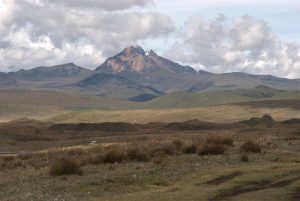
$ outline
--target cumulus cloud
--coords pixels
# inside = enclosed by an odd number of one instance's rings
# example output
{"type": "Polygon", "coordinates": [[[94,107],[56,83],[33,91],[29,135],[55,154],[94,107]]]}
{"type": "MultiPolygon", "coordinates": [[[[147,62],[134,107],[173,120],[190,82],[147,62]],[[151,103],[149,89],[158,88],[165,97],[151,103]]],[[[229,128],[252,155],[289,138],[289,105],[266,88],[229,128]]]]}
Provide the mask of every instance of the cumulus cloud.
{"type": "Polygon", "coordinates": [[[160,14],[156,12],[137,12],[130,9],[135,6],[144,7],[153,2],[146,0],[112,0],[108,1],[102,0],[89,0],[85,1],[73,0],[60,1],[56,0],[4,0],[0,5],[0,10],[5,12],[4,18],[0,18],[0,70],[5,71],[42,65],[49,65],[72,61],[80,65],[87,66],[94,66],[98,65],[108,56],[110,56],[126,46],[138,43],[146,39],[164,37],[174,30],[174,25],[171,18],[160,14]]]}
{"type": "Polygon", "coordinates": [[[170,58],[192,66],[218,73],[226,72],[239,71],[256,74],[271,74],[282,77],[295,78],[300,76],[300,47],[298,44],[286,43],[274,34],[266,22],[262,20],[255,19],[250,16],[246,16],[238,17],[230,22],[225,15],[221,14],[213,20],[208,21],[200,16],[196,16],[190,17],[182,27],[178,38],[173,46],[167,51],[166,56],[170,58]]]}
{"type": "Polygon", "coordinates": [[[143,7],[153,3],[152,1],[146,0],[83,0],[54,0],[40,0],[36,2],[40,5],[44,5],[48,4],[57,6],[58,5],[67,6],[67,7],[84,9],[83,8],[95,9],[98,9],[112,11],[126,9],[137,6],[139,7],[143,7]]]}

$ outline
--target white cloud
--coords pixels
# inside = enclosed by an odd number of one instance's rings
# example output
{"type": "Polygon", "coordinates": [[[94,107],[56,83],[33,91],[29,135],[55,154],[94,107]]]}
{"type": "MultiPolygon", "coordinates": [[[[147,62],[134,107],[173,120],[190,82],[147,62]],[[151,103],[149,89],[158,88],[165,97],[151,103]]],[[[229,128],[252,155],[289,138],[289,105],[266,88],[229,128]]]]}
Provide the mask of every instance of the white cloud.
{"type": "Polygon", "coordinates": [[[41,5],[52,5],[56,6],[59,5],[70,8],[77,8],[81,9],[85,8],[92,9],[98,9],[110,11],[120,10],[127,9],[133,7],[143,7],[154,3],[150,0],[83,0],[34,0],[36,1],[41,5]]]}
{"type": "Polygon", "coordinates": [[[217,73],[239,71],[256,74],[271,74],[282,77],[295,78],[300,77],[300,45],[292,43],[288,44],[279,39],[271,30],[265,21],[255,19],[249,16],[238,17],[231,22],[224,15],[220,15],[209,22],[200,16],[196,16],[190,17],[181,29],[181,31],[175,43],[166,54],[169,58],[194,66],[217,73]]]}
{"type": "Polygon", "coordinates": [[[299,7],[299,2],[296,0],[262,0],[253,0],[249,1],[233,0],[221,0],[223,1],[217,0],[209,0],[211,1],[203,0],[188,0],[182,1],[166,0],[160,1],[162,0],[155,0],[155,4],[159,4],[163,7],[175,8],[176,9],[187,8],[187,7],[191,9],[198,8],[209,8],[230,7],[235,7],[240,6],[244,7],[255,6],[269,6],[267,7],[274,6],[291,5],[295,6],[298,5],[299,7]]]}
{"type": "MultiPolygon", "coordinates": [[[[224,15],[220,15],[214,19],[209,21],[198,15],[192,16],[182,26],[178,31],[178,38],[168,37],[176,29],[172,18],[152,10],[153,0],[34,0],[0,0],[0,71],[6,71],[45,65],[53,65],[68,62],[74,62],[85,67],[94,67],[100,64],[106,58],[114,54],[127,46],[139,43],[151,47],[156,46],[162,50],[167,49],[173,39],[175,41],[171,48],[166,52],[166,56],[176,61],[200,68],[215,72],[242,71],[257,74],[270,74],[291,78],[300,77],[299,56],[300,48],[298,44],[284,42],[273,32],[265,21],[255,19],[249,16],[238,17],[231,21],[224,15]],[[151,40],[151,45],[146,42],[151,40]]],[[[153,2],[159,5],[158,9],[168,13],[194,10],[206,7],[216,7],[258,5],[273,5],[278,7],[282,5],[300,5],[294,0],[263,1],[259,0],[248,1],[228,0],[221,1],[217,0],[206,1],[202,0],[195,0],[177,1],[166,0],[153,2]]]]}
{"type": "Polygon", "coordinates": [[[25,68],[50,64],[57,64],[71,61],[84,66],[96,66],[102,63],[103,59],[130,45],[135,44],[147,39],[164,37],[175,29],[171,18],[155,12],[144,11],[140,12],[129,9],[136,6],[143,7],[152,3],[152,0],[112,0],[108,1],[104,0],[68,0],[64,1],[52,0],[4,0],[0,8],[5,13],[5,17],[0,19],[0,26],[2,33],[0,36],[0,71],[5,71],[13,69],[25,68]]]}

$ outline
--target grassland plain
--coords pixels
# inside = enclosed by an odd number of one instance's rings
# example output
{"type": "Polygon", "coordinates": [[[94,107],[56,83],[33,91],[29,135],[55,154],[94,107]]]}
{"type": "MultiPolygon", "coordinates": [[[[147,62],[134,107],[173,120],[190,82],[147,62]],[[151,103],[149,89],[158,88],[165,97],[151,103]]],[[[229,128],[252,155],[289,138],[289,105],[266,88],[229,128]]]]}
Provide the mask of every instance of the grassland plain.
{"type": "Polygon", "coordinates": [[[240,201],[299,201],[300,173],[300,127],[299,120],[292,120],[281,122],[273,121],[268,115],[263,118],[254,118],[240,122],[220,124],[197,121],[191,121],[179,123],[153,123],[142,125],[122,123],[86,124],[58,124],[44,123],[28,120],[17,121],[0,125],[2,134],[9,131],[10,135],[6,135],[6,142],[12,146],[23,147],[27,152],[18,156],[0,157],[0,200],[6,201],[21,200],[85,200],[92,201],[117,200],[134,201],[147,200],[168,201],[172,200],[211,201],[231,200],[240,201]],[[216,141],[215,139],[232,139],[233,145],[227,140],[226,141],[225,153],[216,155],[182,151],[183,149],[175,149],[182,144],[197,142],[201,144],[216,141]],[[83,175],[75,175],[51,176],[49,172],[53,161],[62,154],[75,160],[80,164],[83,175]],[[157,150],[146,160],[133,160],[125,157],[123,153],[130,153],[123,150],[131,150],[133,143],[147,150],[157,150]],[[261,148],[261,153],[247,153],[241,152],[241,145],[250,139],[261,148]],[[107,154],[108,149],[121,150],[122,160],[108,160],[107,156],[99,160],[93,156],[107,154]],[[24,134],[29,133],[35,133],[30,140],[25,141],[19,138],[9,138],[14,133],[18,133],[22,129],[24,134]],[[247,154],[248,162],[241,161],[241,156],[247,154]],[[97,141],[98,145],[88,145],[91,140],[97,141]],[[161,145],[161,149],[154,149],[154,144],[161,145]],[[41,147],[33,146],[37,141],[41,147]],[[38,128],[39,132],[31,132],[38,128]],[[47,140],[42,138],[48,136],[47,140]],[[174,145],[171,149],[169,145],[174,145]]]}
{"type": "Polygon", "coordinates": [[[269,114],[277,120],[282,120],[292,118],[300,118],[300,114],[299,109],[292,108],[296,103],[299,104],[299,100],[293,104],[285,104],[285,102],[278,103],[277,105],[272,105],[273,101],[268,101],[264,102],[253,102],[234,104],[193,108],[171,109],[154,109],[132,110],[82,110],[66,113],[47,119],[47,121],[59,123],[65,122],[72,123],[77,123],[88,122],[92,123],[101,122],[124,122],[137,123],[160,122],[166,122],[185,121],[193,119],[215,122],[232,122],[250,118],[256,116],[261,116],[265,114],[269,114]],[[261,104],[265,104],[262,108],[261,104]]]}

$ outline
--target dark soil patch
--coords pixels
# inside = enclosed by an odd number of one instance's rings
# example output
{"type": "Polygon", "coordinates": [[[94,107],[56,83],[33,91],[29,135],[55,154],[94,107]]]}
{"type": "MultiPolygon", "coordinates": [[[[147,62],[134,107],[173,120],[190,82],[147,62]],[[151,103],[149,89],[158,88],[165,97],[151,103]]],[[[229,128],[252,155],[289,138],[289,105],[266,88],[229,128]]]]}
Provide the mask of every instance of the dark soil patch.
{"type": "Polygon", "coordinates": [[[138,125],[128,123],[118,122],[108,122],[104,123],[84,123],[74,124],[70,123],[60,124],[55,124],[49,127],[49,130],[59,131],[63,130],[80,131],[93,131],[112,132],[134,132],[138,130],[138,125]]]}
{"type": "Polygon", "coordinates": [[[299,189],[298,187],[294,193],[293,193],[291,201],[299,201],[300,199],[300,186],[299,189]]]}
{"type": "MultiPolygon", "coordinates": [[[[237,196],[241,194],[262,190],[270,188],[280,188],[285,187],[291,184],[296,181],[300,180],[300,176],[292,178],[276,182],[268,181],[255,182],[251,182],[243,186],[237,186],[234,188],[228,191],[221,193],[215,197],[209,200],[214,201],[224,201],[228,200],[233,197],[237,196]]],[[[297,200],[292,200],[295,201],[299,201],[297,200]]]]}
{"type": "Polygon", "coordinates": [[[206,184],[215,185],[219,185],[226,182],[231,180],[238,176],[241,176],[242,174],[242,172],[238,171],[231,173],[227,175],[221,176],[207,182],[206,184]]]}

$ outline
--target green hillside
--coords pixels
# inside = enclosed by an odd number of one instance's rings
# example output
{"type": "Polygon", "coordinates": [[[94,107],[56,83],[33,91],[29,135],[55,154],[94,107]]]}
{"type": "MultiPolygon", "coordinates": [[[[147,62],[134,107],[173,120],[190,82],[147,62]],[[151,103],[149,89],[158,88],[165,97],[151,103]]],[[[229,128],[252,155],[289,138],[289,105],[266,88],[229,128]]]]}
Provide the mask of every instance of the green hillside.
{"type": "Polygon", "coordinates": [[[291,100],[300,99],[300,91],[291,91],[279,90],[265,86],[261,85],[254,88],[248,89],[243,89],[225,90],[204,92],[200,93],[181,92],[174,92],[154,99],[150,101],[146,102],[141,106],[144,108],[187,108],[216,105],[232,103],[245,102],[265,100],[291,100]]]}

